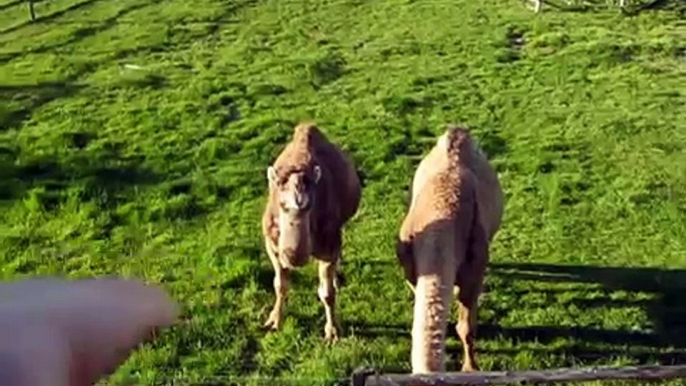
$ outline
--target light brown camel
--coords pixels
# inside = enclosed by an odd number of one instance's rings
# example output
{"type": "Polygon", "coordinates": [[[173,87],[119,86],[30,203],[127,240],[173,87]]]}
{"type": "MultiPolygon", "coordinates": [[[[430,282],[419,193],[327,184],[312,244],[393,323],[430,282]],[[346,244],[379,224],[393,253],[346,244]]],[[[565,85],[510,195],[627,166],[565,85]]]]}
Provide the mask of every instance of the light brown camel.
{"type": "Polygon", "coordinates": [[[503,194],[496,174],[483,153],[466,130],[459,127],[449,127],[418,166],[412,183],[410,207],[399,232],[397,256],[404,270],[406,279],[414,291],[415,298],[412,334],[412,373],[442,372],[444,368],[445,342],[448,317],[453,295],[457,297],[459,309],[457,331],[464,348],[463,371],[478,370],[474,354],[474,345],[477,323],[476,317],[479,296],[482,290],[484,275],[489,256],[489,245],[499,227],[503,213],[503,194]]]}

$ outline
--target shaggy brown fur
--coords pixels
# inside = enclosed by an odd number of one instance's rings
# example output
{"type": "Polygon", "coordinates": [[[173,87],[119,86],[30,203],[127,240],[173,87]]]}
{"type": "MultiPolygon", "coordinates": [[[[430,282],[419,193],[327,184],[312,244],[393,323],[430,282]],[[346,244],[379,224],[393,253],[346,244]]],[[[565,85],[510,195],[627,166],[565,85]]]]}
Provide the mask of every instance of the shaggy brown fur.
{"type": "Polygon", "coordinates": [[[265,246],[275,271],[274,285],[276,302],[265,326],[275,330],[280,328],[283,310],[290,282],[290,270],[307,264],[311,255],[318,259],[320,284],[317,292],[324,305],[326,315],[325,336],[327,341],[335,341],[338,337],[338,329],[335,314],[335,302],[338,285],[337,278],[342,246],[342,227],[357,211],[361,197],[360,182],[352,161],[335,145],[328,140],[313,123],[304,123],[295,127],[293,137],[267,172],[269,183],[269,198],[263,215],[262,224],[265,246]]]}
{"type": "Polygon", "coordinates": [[[443,372],[447,320],[453,295],[458,297],[459,313],[457,332],[463,344],[464,352],[463,372],[478,369],[474,356],[474,339],[476,331],[477,302],[482,289],[484,274],[489,255],[489,245],[500,225],[503,212],[503,194],[496,174],[481,151],[466,130],[458,127],[450,127],[439,139],[431,151],[421,162],[415,173],[411,191],[412,195],[410,207],[399,232],[397,256],[404,270],[406,279],[415,292],[415,298],[412,337],[412,373],[443,372]]]}

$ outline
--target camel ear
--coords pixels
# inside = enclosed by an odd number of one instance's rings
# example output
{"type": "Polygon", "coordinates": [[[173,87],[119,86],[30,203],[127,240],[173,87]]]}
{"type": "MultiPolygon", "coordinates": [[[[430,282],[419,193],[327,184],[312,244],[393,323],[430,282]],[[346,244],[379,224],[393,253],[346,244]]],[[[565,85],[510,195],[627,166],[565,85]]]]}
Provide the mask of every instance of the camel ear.
{"type": "Polygon", "coordinates": [[[315,165],[313,169],[314,173],[314,180],[315,184],[319,182],[321,177],[321,169],[319,165],[315,165]]]}
{"type": "Polygon", "coordinates": [[[276,185],[277,183],[277,175],[276,170],[273,166],[269,166],[267,169],[267,178],[271,186],[272,185],[276,185]]]}

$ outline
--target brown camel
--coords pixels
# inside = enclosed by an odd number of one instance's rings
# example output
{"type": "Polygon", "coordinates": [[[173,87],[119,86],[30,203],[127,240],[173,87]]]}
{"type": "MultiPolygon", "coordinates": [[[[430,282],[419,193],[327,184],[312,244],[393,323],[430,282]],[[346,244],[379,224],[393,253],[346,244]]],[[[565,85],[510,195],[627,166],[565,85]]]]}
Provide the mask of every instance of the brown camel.
{"type": "Polygon", "coordinates": [[[361,198],[361,185],[352,161],[312,123],[302,123],[295,127],[292,138],[267,172],[269,183],[269,195],[262,221],[262,226],[266,249],[275,271],[274,286],[276,300],[265,326],[274,330],[280,329],[284,305],[290,284],[290,270],[305,265],[313,255],[319,264],[319,283],[318,295],[324,305],[326,317],[325,338],[329,343],[338,340],[339,329],[335,311],[336,293],[338,289],[337,279],[342,247],[342,227],[357,211],[361,198]]]}

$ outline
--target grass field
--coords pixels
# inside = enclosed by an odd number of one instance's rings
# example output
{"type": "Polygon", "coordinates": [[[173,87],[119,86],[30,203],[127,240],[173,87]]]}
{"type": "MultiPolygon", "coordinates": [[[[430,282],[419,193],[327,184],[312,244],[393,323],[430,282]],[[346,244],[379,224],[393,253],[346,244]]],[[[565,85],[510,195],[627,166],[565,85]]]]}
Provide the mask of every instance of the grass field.
{"type": "MultiPolygon", "coordinates": [[[[76,278],[116,273],[162,283],[183,306],[183,322],[131,357],[109,380],[114,383],[165,384],[209,381],[244,384],[330,384],[362,365],[408,372],[412,298],[394,254],[394,239],[404,213],[408,186],[418,161],[449,122],[466,124],[496,165],[507,197],[505,221],[492,247],[492,261],[479,315],[478,355],[483,369],[530,369],[566,366],[686,362],[686,45],[685,9],[649,10],[627,17],[610,5],[572,13],[549,7],[539,16],[517,0],[49,0],[35,4],[40,21],[29,24],[26,5],[15,0],[0,0],[0,271],[4,280],[29,275],[68,275],[76,278]],[[282,332],[267,334],[261,330],[273,302],[272,269],[262,245],[259,223],[266,190],[266,170],[300,119],[315,119],[327,134],[351,154],[365,179],[362,206],[345,231],[343,270],[347,281],[338,297],[343,339],[332,348],[323,344],[323,309],[316,295],[316,266],[296,272],[282,332]]],[[[461,346],[451,334],[449,370],[460,369],[461,346]]]]}

